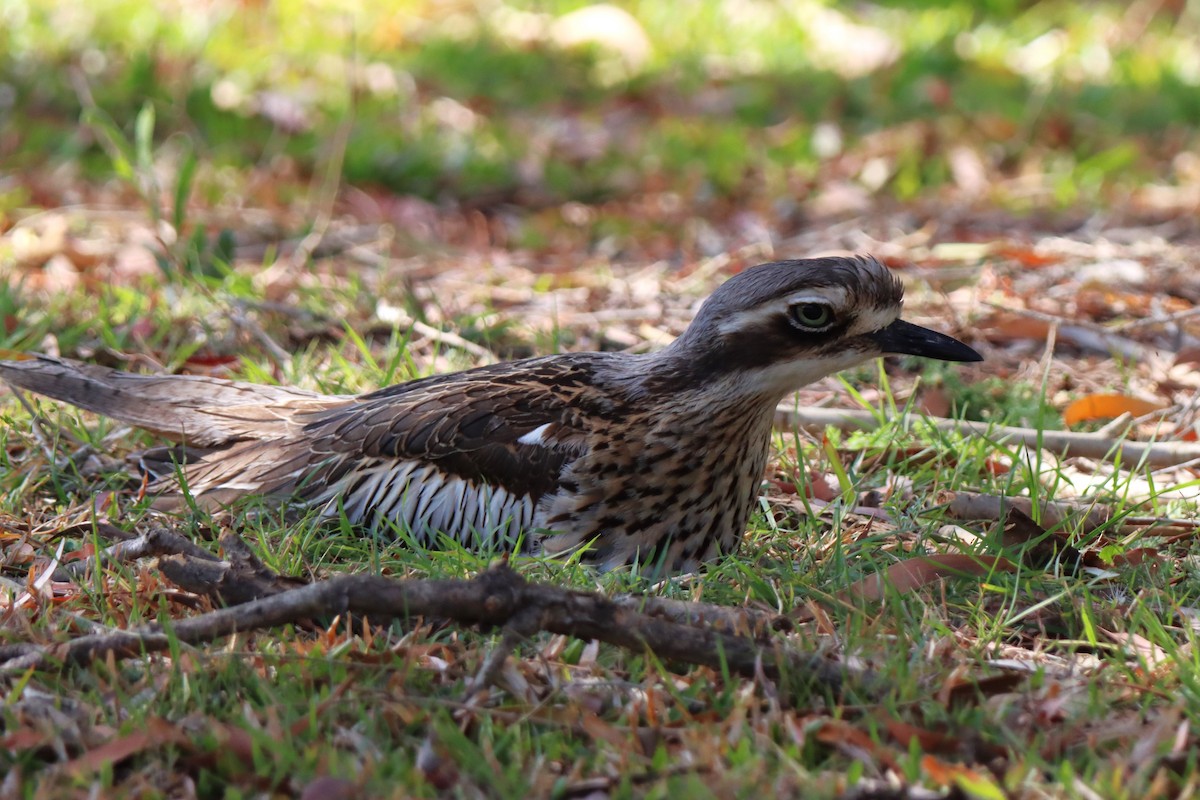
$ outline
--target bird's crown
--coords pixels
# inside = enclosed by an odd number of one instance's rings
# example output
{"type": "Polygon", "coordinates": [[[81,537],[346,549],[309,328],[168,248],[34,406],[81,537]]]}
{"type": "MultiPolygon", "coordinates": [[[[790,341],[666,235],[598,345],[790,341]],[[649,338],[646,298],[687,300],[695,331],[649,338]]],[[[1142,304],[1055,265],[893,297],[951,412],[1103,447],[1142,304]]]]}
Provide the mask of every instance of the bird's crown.
{"type": "Polygon", "coordinates": [[[760,323],[786,319],[797,333],[827,333],[840,329],[844,332],[865,332],[885,327],[899,316],[903,299],[903,288],[899,279],[877,260],[868,256],[832,257],[774,262],[746,269],[723,283],[702,306],[694,322],[702,327],[715,324],[717,333],[726,334],[758,327],[760,323]],[[860,325],[849,325],[853,320],[862,320],[860,325]]]}

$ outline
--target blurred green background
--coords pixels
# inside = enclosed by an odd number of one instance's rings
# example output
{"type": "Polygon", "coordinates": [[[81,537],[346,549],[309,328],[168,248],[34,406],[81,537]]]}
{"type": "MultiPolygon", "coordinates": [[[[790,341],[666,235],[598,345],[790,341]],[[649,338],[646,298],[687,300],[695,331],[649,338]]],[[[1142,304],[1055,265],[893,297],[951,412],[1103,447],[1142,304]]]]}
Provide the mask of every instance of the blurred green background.
{"type": "MultiPolygon", "coordinates": [[[[266,167],[285,185],[333,167],[353,184],[477,208],[607,201],[670,185],[699,206],[809,201],[831,182],[844,181],[867,195],[910,199],[949,190],[1018,209],[1123,203],[1133,188],[1150,184],[1193,190],[1200,182],[1196,126],[1200,118],[1200,4],[1193,2],[1021,2],[1017,0],[849,3],[700,0],[684,3],[636,2],[590,7],[578,2],[274,1],[0,0],[0,118],[1,210],[38,202],[14,173],[67,168],[98,179],[113,169],[92,128],[79,125],[83,107],[94,104],[131,136],[136,114],[149,100],[157,113],[156,139],[170,151],[172,137],[185,136],[205,163],[231,168],[266,167]]],[[[200,203],[239,188],[228,176],[200,184],[200,203]]]]}

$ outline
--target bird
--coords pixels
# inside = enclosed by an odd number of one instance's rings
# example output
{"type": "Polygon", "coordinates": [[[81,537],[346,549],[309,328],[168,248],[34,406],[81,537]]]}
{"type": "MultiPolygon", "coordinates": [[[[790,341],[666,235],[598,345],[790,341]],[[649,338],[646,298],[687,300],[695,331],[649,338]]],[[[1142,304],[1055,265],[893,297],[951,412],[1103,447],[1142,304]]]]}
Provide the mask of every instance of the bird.
{"type": "Polygon", "coordinates": [[[326,395],[297,388],[191,375],[145,375],[36,354],[0,361],[0,380],[146,430],[177,443],[171,451],[149,451],[142,465],[151,472],[157,507],[178,510],[186,497],[204,509],[221,509],[248,495],[346,520],[363,531],[406,536],[419,546],[435,547],[444,535],[470,548],[565,556],[575,553],[604,571],[631,564],[665,573],[686,573],[737,549],[757,499],[768,460],[775,407],[784,397],[810,382],[884,355],[904,354],[954,362],[983,360],[973,348],[948,335],[901,320],[903,286],[894,273],[870,255],[787,260],[752,266],[730,277],[707,298],[680,336],[654,353],[574,352],[528,358],[424,377],[359,395],[326,395]]]}

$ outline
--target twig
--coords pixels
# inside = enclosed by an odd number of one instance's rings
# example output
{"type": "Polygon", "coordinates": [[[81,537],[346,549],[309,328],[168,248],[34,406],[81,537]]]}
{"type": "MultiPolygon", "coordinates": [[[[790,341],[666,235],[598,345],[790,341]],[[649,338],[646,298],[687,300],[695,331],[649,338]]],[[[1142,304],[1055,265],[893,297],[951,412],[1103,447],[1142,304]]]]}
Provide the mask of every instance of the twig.
{"type": "Polygon", "coordinates": [[[126,563],[143,557],[170,554],[185,554],[193,558],[217,562],[217,557],[189,540],[162,527],[156,527],[132,539],[120,541],[88,558],[59,567],[54,574],[53,579],[63,581],[76,581],[94,568],[106,563],[126,563]]]}
{"type": "Polygon", "coordinates": [[[1085,506],[1065,502],[1049,501],[1040,503],[1035,512],[1031,498],[1023,497],[1012,497],[982,493],[959,491],[953,493],[946,504],[948,515],[958,519],[983,520],[1000,520],[1006,518],[1010,509],[1014,508],[1031,518],[1038,518],[1042,527],[1049,529],[1058,527],[1073,517],[1080,517],[1083,532],[1090,532],[1108,524],[1112,513],[1107,509],[1096,505],[1085,506]]]}
{"type": "Polygon", "coordinates": [[[993,301],[984,303],[999,311],[1039,320],[1058,327],[1058,337],[1084,349],[1104,354],[1117,353],[1128,359],[1135,360],[1144,358],[1147,349],[1144,345],[1116,333],[1111,329],[1097,323],[1069,319],[1027,308],[1013,308],[993,301]]]}
{"type": "MultiPolygon", "coordinates": [[[[947,502],[947,512],[957,519],[990,520],[1005,519],[1013,508],[1030,517],[1037,517],[1042,527],[1048,529],[1057,528],[1070,518],[1080,518],[1082,533],[1089,533],[1109,525],[1115,516],[1111,509],[1095,504],[1078,502],[1046,501],[1038,504],[1036,515],[1031,498],[958,491],[947,502]]],[[[1166,528],[1195,530],[1200,523],[1190,520],[1160,517],[1125,516],[1112,532],[1122,536],[1134,533],[1144,533],[1149,528],[1161,529],[1166,528]]]]}
{"type": "MultiPolygon", "coordinates": [[[[1200,457],[1200,444],[1188,442],[1165,442],[1149,443],[1125,441],[1091,433],[1042,430],[995,425],[988,423],[932,417],[912,416],[912,420],[923,419],[940,430],[980,436],[997,442],[1015,440],[1025,445],[1038,446],[1062,455],[1100,459],[1111,458],[1118,449],[1124,463],[1144,463],[1153,467],[1174,466],[1200,457]]],[[[775,426],[785,430],[797,428],[819,434],[828,426],[844,429],[874,429],[879,427],[879,421],[871,412],[860,410],[844,410],[813,407],[799,407],[783,404],[776,409],[775,426]]]]}
{"type": "Polygon", "coordinates": [[[1112,330],[1120,332],[1125,332],[1155,325],[1164,325],[1183,321],[1200,315],[1200,307],[1195,307],[1166,315],[1156,315],[1130,321],[1117,326],[1112,330]]]}
{"type": "Polygon", "coordinates": [[[271,356],[277,366],[286,370],[292,362],[292,355],[274,340],[261,325],[250,316],[240,304],[235,303],[230,313],[230,319],[234,326],[242,330],[250,333],[271,356]]]}
{"type": "MultiPolygon", "coordinates": [[[[504,626],[520,615],[538,613],[542,631],[607,642],[635,652],[651,651],[663,660],[702,665],[754,678],[758,664],[772,681],[788,675],[816,682],[837,691],[849,671],[817,655],[799,652],[778,641],[766,642],[655,618],[623,607],[602,595],[526,581],[506,565],[499,565],[470,580],[394,580],[378,576],[351,575],[311,584],[247,603],[174,622],[171,637],[157,623],[119,633],[80,637],[58,646],[13,645],[0,649],[0,659],[19,659],[24,667],[49,668],[58,664],[86,664],[98,658],[132,656],[166,650],[172,641],[188,644],[210,641],[238,632],[268,628],[347,611],[380,620],[419,617],[449,618],[463,625],[504,626]]],[[[0,675],[11,670],[0,661],[0,675]]]]}
{"type": "Polygon", "coordinates": [[[491,351],[452,332],[441,330],[414,318],[401,309],[390,309],[389,321],[402,328],[409,328],[417,333],[441,344],[461,350],[471,355],[485,364],[495,363],[497,357],[491,351]]]}

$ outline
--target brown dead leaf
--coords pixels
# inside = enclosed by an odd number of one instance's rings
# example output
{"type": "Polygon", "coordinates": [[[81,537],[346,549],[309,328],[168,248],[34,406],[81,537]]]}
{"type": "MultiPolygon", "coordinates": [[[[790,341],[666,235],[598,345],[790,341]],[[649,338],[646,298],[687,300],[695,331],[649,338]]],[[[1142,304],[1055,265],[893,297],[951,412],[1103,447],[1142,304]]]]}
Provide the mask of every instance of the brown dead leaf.
{"type": "MultiPolygon", "coordinates": [[[[1155,548],[1141,547],[1113,555],[1110,561],[1103,560],[1098,551],[1092,550],[1086,551],[1083,555],[1083,565],[1102,569],[1117,566],[1137,566],[1145,563],[1152,573],[1156,573],[1165,568],[1167,563],[1164,555],[1155,548]]],[[[1190,533],[1181,538],[1190,538],[1194,535],[1190,533]]]]}
{"type": "Polygon", "coordinates": [[[196,372],[201,374],[222,373],[226,368],[230,368],[239,363],[240,359],[237,355],[206,352],[201,352],[190,355],[183,362],[189,373],[196,372]]]}
{"type": "Polygon", "coordinates": [[[1060,532],[1050,533],[1020,509],[1014,506],[1009,506],[1005,517],[1002,538],[1002,542],[1005,547],[1022,548],[1022,562],[1031,569],[1046,570],[1058,563],[1070,571],[1076,570],[1082,561],[1082,556],[1078,550],[1069,544],[1065,536],[1060,532]]]}
{"type": "Polygon", "coordinates": [[[30,727],[21,727],[0,738],[0,748],[12,754],[40,748],[52,742],[54,737],[50,732],[30,727]]]}
{"type": "Polygon", "coordinates": [[[936,554],[916,557],[892,565],[884,573],[871,575],[856,582],[838,594],[843,600],[854,602],[873,602],[882,599],[890,587],[901,594],[929,584],[944,577],[975,577],[987,575],[997,571],[1014,573],[1018,568],[1008,559],[997,556],[981,556],[962,554],[936,554]]]}
{"type": "Polygon", "coordinates": [[[990,776],[964,765],[945,762],[931,755],[924,755],[921,759],[922,770],[935,782],[943,786],[957,786],[971,797],[1003,800],[1006,796],[990,776]]]}
{"type": "Polygon", "coordinates": [[[961,706],[975,703],[980,699],[1011,692],[1028,680],[1028,674],[1017,671],[1007,671],[991,676],[978,679],[966,679],[960,678],[950,682],[941,689],[938,694],[939,699],[945,706],[961,706]]]}
{"type": "Polygon", "coordinates": [[[837,485],[836,477],[813,470],[809,472],[808,480],[805,484],[808,497],[826,502],[831,502],[841,495],[837,485]]]}
{"type": "Polygon", "coordinates": [[[1179,365],[1187,365],[1200,366],[1200,346],[1184,346],[1174,355],[1174,364],[1179,365]]]}
{"type": "Polygon", "coordinates": [[[824,719],[815,734],[815,738],[821,743],[862,756],[869,756],[877,762],[888,768],[895,768],[896,761],[890,748],[873,741],[867,733],[844,720],[824,719]]]}
{"type": "Polygon", "coordinates": [[[993,343],[1000,344],[1016,341],[1045,341],[1050,334],[1050,323],[1045,320],[1013,314],[1000,314],[980,324],[980,328],[988,340],[993,343]]]}
{"type": "Polygon", "coordinates": [[[186,737],[173,723],[158,717],[151,717],[146,720],[142,729],[111,740],[62,765],[61,769],[64,773],[77,777],[82,777],[104,767],[118,763],[143,751],[186,742],[186,737]]]}
{"type": "Polygon", "coordinates": [[[959,738],[936,732],[893,718],[883,718],[881,722],[891,737],[904,748],[910,748],[912,741],[916,741],[922,751],[928,753],[952,753],[957,751],[961,742],[959,738]]]}
{"type": "Polygon", "coordinates": [[[308,783],[300,793],[300,800],[352,800],[361,796],[361,788],[354,783],[345,779],[329,776],[323,776],[314,779],[308,783]]]}

